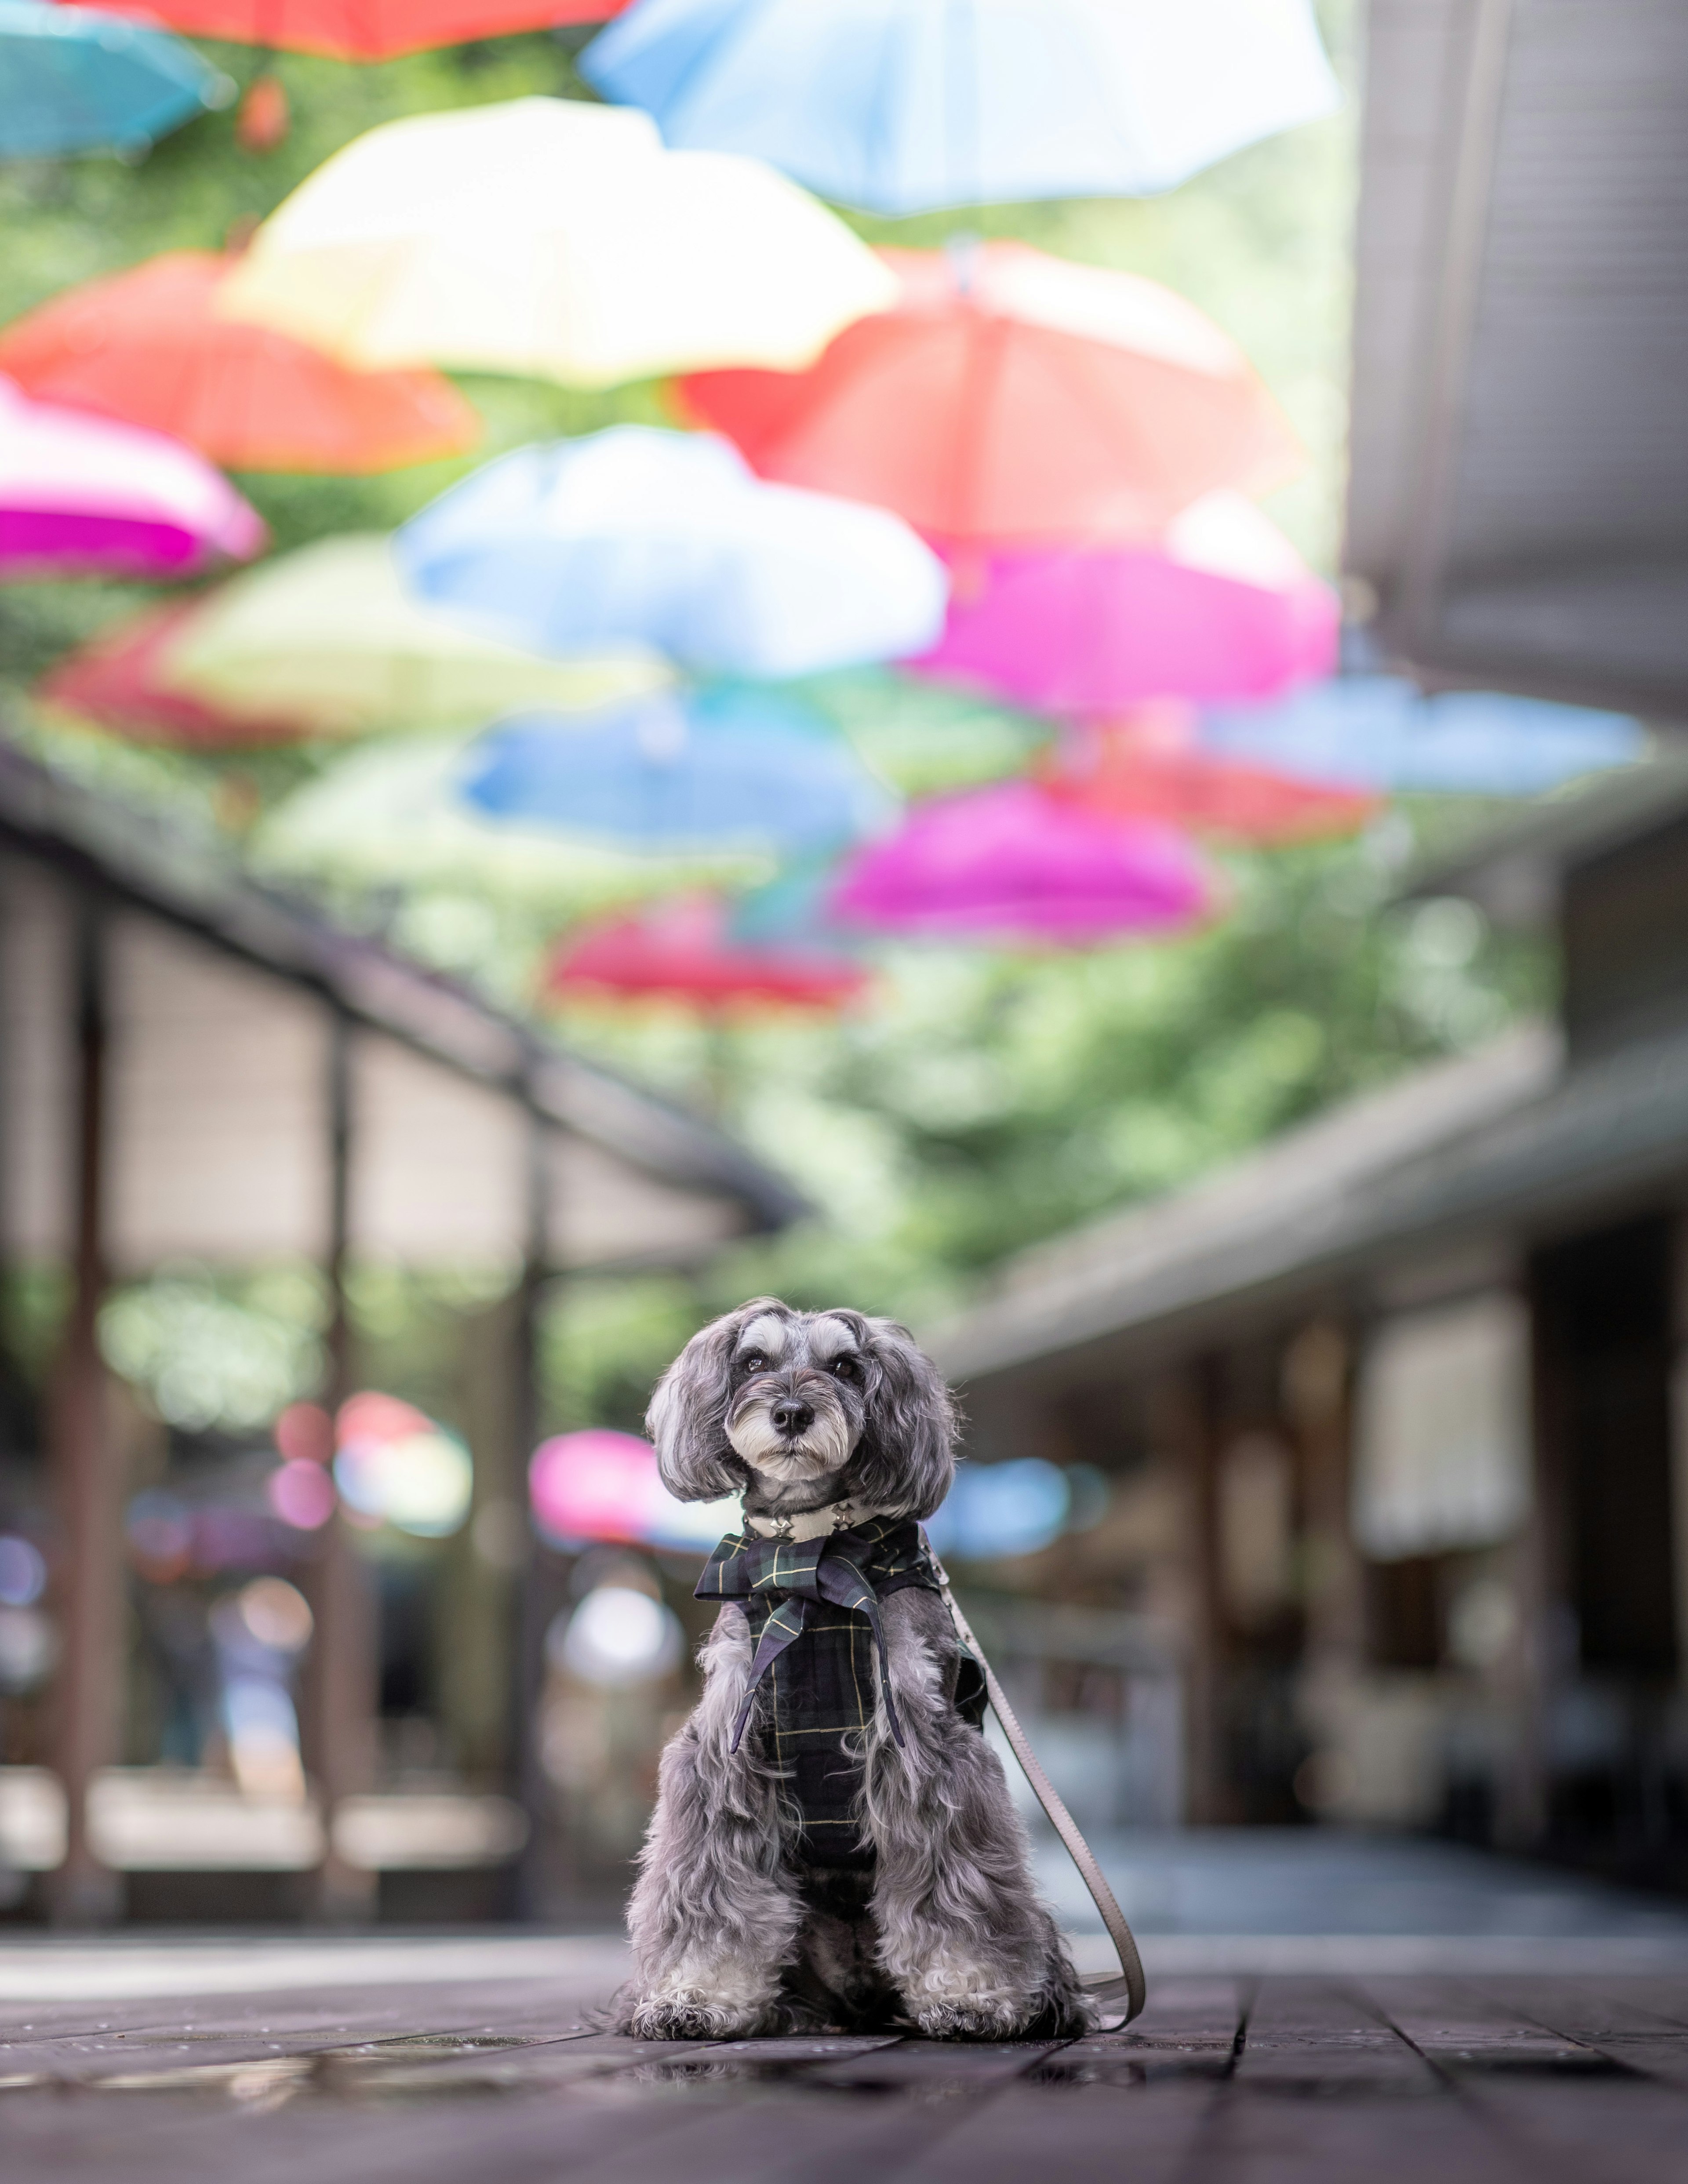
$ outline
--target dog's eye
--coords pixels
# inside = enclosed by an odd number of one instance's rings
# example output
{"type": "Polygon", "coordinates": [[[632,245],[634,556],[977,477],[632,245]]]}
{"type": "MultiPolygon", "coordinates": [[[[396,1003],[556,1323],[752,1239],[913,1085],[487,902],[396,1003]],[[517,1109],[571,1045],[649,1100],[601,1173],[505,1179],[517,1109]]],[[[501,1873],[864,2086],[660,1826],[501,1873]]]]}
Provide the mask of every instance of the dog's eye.
{"type": "Polygon", "coordinates": [[[749,1373],[759,1373],[767,1369],[768,1361],[764,1354],[758,1351],[747,1354],[740,1362],[743,1369],[749,1373]]]}
{"type": "Polygon", "coordinates": [[[834,1375],[842,1379],[852,1379],[857,1377],[860,1369],[856,1360],[846,1353],[835,1357],[829,1368],[834,1375]]]}

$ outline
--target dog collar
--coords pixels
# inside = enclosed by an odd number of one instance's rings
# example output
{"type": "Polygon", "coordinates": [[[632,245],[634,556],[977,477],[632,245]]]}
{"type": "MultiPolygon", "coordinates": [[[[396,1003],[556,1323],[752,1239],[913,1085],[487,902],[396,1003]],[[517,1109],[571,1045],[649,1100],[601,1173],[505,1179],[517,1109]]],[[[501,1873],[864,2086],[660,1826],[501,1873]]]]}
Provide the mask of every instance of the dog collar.
{"type": "Polygon", "coordinates": [[[783,1515],[744,1516],[745,1529],[758,1538],[799,1542],[849,1529],[857,1524],[889,1513],[846,1499],[806,1511],[783,1515]]]}

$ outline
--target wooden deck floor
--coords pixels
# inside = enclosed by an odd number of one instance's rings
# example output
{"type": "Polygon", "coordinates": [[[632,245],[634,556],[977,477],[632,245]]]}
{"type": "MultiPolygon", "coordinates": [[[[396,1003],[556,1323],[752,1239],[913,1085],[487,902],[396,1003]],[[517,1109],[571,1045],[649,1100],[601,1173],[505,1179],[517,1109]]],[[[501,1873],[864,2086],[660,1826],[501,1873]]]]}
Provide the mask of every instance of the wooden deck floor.
{"type": "Polygon", "coordinates": [[[190,2184],[225,2177],[246,2184],[994,2184],[1006,2179],[1107,2184],[1680,2184],[1688,2173],[1688,1977],[1161,1977],[1137,2026],[1067,2044],[995,2047],[838,2038],[652,2047],[595,2033],[586,2024],[603,1975],[438,1977],[370,1977],[348,1954],[343,1978],[306,1984],[298,1962],[267,1992],[220,1970],[198,1996],[191,1952],[152,1994],[136,1992],[139,1952],[105,2000],[73,1977],[0,1985],[0,2165],[9,2184],[190,2184]]]}

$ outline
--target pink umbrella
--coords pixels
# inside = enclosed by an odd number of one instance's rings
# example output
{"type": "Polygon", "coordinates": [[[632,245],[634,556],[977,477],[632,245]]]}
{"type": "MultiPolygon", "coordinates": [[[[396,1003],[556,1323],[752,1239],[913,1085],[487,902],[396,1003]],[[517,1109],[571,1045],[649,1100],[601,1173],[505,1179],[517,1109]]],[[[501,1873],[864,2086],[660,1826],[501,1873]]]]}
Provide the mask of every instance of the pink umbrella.
{"type": "Polygon", "coordinates": [[[1185,837],[1162,823],[1104,819],[1054,798],[1035,783],[1020,779],[916,805],[896,835],[864,845],[846,861],[830,906],[842,922],[911,938],[1003,944],[1089,945],[1128,933],[1165,933],[1196,922],[1214,901],[1213,883],[1185,837]]]}
{"type": "Polygon", "coordinates": [[[720,896],[689,894],[653,905],[643,911],[592,926],[559,950],[547,972],[549,991],[563,999],[585,991],[677,1000],[712,1015],[746,1006],[833,1010],[860,996],[870,981],[863,967],[849,958],[812,944],[738,939],[731,932],[729,906],[720,896]]]}
{"type": "Polygon", "coordinates": [[[218,556],[247,560],[261,550],[268,536],[261,519],[219,472],[181,443],[148,430],[25,398],[8,380],[0,379],[0,577],[96,573],[152,578],[191,574],[218,556]]]}
{"type": "Polygon", "coordinates": [[[914,665],[930,675],[978,687],[1033,707],[1078,714],[1106,714],[1145,699],[1178,694],[1209,701],[1268,695],[1334,668],[1340,612],[1334,593],[1312,577],[1283,534],[1250,502],[1230,492],[1209,494],[1193,504],[1156,544],[1087,550],[1025,550],[952,554],[953,594],[944,638],[914,665]]]}

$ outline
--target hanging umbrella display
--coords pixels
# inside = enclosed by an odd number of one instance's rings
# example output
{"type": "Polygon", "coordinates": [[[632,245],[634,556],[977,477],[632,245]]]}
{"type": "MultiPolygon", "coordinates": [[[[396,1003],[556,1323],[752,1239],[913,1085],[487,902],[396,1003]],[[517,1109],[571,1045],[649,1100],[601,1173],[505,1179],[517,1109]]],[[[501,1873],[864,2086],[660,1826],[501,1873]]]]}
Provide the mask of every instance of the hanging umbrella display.
{"type": "Polygon", "coordinates": [[[1351,677],[1318,683],[1270,705],[1205,709],[1201,719],[1200,743],[1207,751],[1300,775],[1371,789],[1513,796],[1537,794],[1578,775],[1635,761],[1645,755],[1646,736],[1631,717],[1498,694],[1455,691],[1425,698],[1409,682],[1388,677],[1351,677]]]}
{"type": "Polygon", "coordinates": [[[225,40],[345,60],[378,60],[435,47],[573,23],[600,21],[617,13],[627,0],[108,0],[110,12],[162,23],[190,36],[225,40]]]}
{"type": "Polygon", "coordinates": [[[650,110],[671,143],[756,153],[833,200],[889,216],[988,203],[1162,191],[1250,142],[1331,111],[1339,95],[1306,0],[645,0],[588,48],[582,71],[605,96],[650,110]]]}
{"type": "Polygon", "coordinates": [[[1156,544],[1087,551],[1000,551],[982,559],[966,557],[955,575],[945,633],[936,648],[911,665],[923,671],[1062,714],[1106,715],[1146,699],[1173,694],[1212,699],[1272,695],[1286,685],[1329,675],[1335,665],[1340,608],[1333,590],[1313,577],[1281,532],[1251,503],[1231,493],[1216,493],[1193,504],[1156,544]]]}
{"type": "Polygon", "coordinates": [[[678,1001],[710,1015],[755,1007],[833,1011],[861,996],[869,983],[868,972],[845,956],[809,946],[741,941],[733,935],[728,906],[720,896],[692,894],[660,902],[631,916],[596,926],[566,942],[555,952],[546,975],[547,991],[560,999],[593,993],[678,1001]]]}
{"type": "Polygon", "coordinates": [[[948,585],[941,563],[902,521],[884,510],[757,481],[730,445],[713,437],[621,425],[581,439],[523,448],[493,462],[448,491],[395,534],[399,570],[420,597],[471,616],[533,649],[558,653],[617,643],[643,644],[698,672],[782,677],[922,650],[941,630],[948,585]]]}
{"type": "Polygon", "coordinates": [[[36,698],[55,711],[97,724],[133,740],[187,749],[225,749],[292,744],[304,739],[311,733],[309,725],[281,716],[244,717],[223,712],[164,682],[161,664],[197,610],[195,601],[172,600],[125,620],[59,661],[35,687],[36,698]]]}
{"type": "Polygon", "coordinates": [[[1216,839],[1242,844],[1279,845],[1350,835],[1364,827],[1379,810],[1379,798],[1365,789],[1293,777],[1261,766],[1217,756],[1194,747],[1195,723],[1192,708],[1175,705],[1146,709],[1134,719],[1114,722],[1071,738],[1058,762],[1049,765],[1039,777],[1048,794],[1071,807],[1106,820],[1159,821],[1216,839]]]}
{"type": "Polygon", "coordinates": [[[953,543],[1061,543],[1156,537],[1199,496],[1218,488],[1262,492],[1295,473],[1301,454],[1280,412],[1237,346],[1200,311],[1169,290],[1135,276],[1067,262],[1017,242],[970,243],[946,252],[885,251],[902,287],[895,306],[846,328],[811,369],[794,375],[744,370],[691,375],[682,384],[688,409],[734,441],[762,476],[892,508],[929,536],[953,543]]]}
{"type": "Polygon", "coordinates": [[[190,573],[221,557],[246,560],[261,550],[267,535],[260,518],[224,478],[192,450],[157,433],[29,399],[0,377],[0,577],[91,573],[157,579],[190,573]]]}
{"type": "Polygon", "coordinates": [[[710,365],[749,362],[789,370],[808,364],[845,324],[891,300],[895,285],[886,268],[833,214],[768,167],[727,155],[668,152],[645,115],[538,97],[391,121],[356,139],[316,170],[260,228],[221,298],[230,314],[279,328],[364,369],[433,364],[459,370],[526,374],[588,387],[710,365]]]}
{"type": "Polygon", "coordinates": [[[1020,773],[1051,738],[1051,725],[1031,715],[933,682],[916,680],[894,669],[869,668],[841,671],[790,684],[789,690],[831,721],[868,766],[900,794],[914,797],[951,791],[1020,773]]]}
{"type": "Polygon", "coordinates": [[[589,707],[665,683],[670,671],[649,653],[601,647],[589,657],[547,659],[474,629],[413,598],[400,582],[387,538],[378,534],[349,534],[320,541],[234,579],[203,599],[159,654],[154,671],[159,681],[239,720],[297,718],[320,734],[346,735],[383,728],[476,723],[515,705],[589,707]]]}
{"type": "Polygon", "coordinates": [[[448,381],[430,371],[358,373],[282,333],[220,318],[215,304],[229,269],[239,260],[206,252],[181,250],[66,292],[0,331],[0,369],[33,396],[103,414],[171,435],[224,467],[236,470],[364,473],[460,454],[473,446],[480,433],[476,415],[448,381]]]}
{"type": "Polygon", "coordinates": [[[191,47],[153,25],[126,21],[103,9],[44,4],[44,0],[0,0],[0,159],[53,159],[90,151],[141,152],[203,110],[226,103],[234,87],[191,47]]]}
{"type": "Polygon", "coordinates": [[[1033,782],[1011,782],[916,806],[894,836],[864,845],[847,861],[832,893],[830,909],[843,924],[912,939],[1006,945],[1089,945],[1125,934],[1171,933],[1197,921],[1213,903],[1213,889],[1201,860],[1182,834],[1159,823],[1108,822],[1051,797],[1033,782]]]}
{"type": "Polygon", "coordinates": [[[478,732],[437,731],[426,736],[388,738],[352,750],[267,813],[248,838],[247,850],[255,869],[270,879],[343,892],[435,888],[485,902],[507,902],[562,924],[688,888],[752,888],[772,878],[776,860],[766,849],[716,844],[679,852],[666,844],[636,846],[559,827],[490,817],[462,795],[462,783],[484,762],[478,732]]]}
{"type": "Polygon", "coordinates": [[[698,691],[656,693],[582,722],[537,714],[513,716],[488,728],[469,753],[460,784],[465,800],[482,814],[650,850],[730,849],[797,858],[834,850],[885,827],[894,818],[895,801],[822,719],[778,694],[728,685],[698,691]]]}

